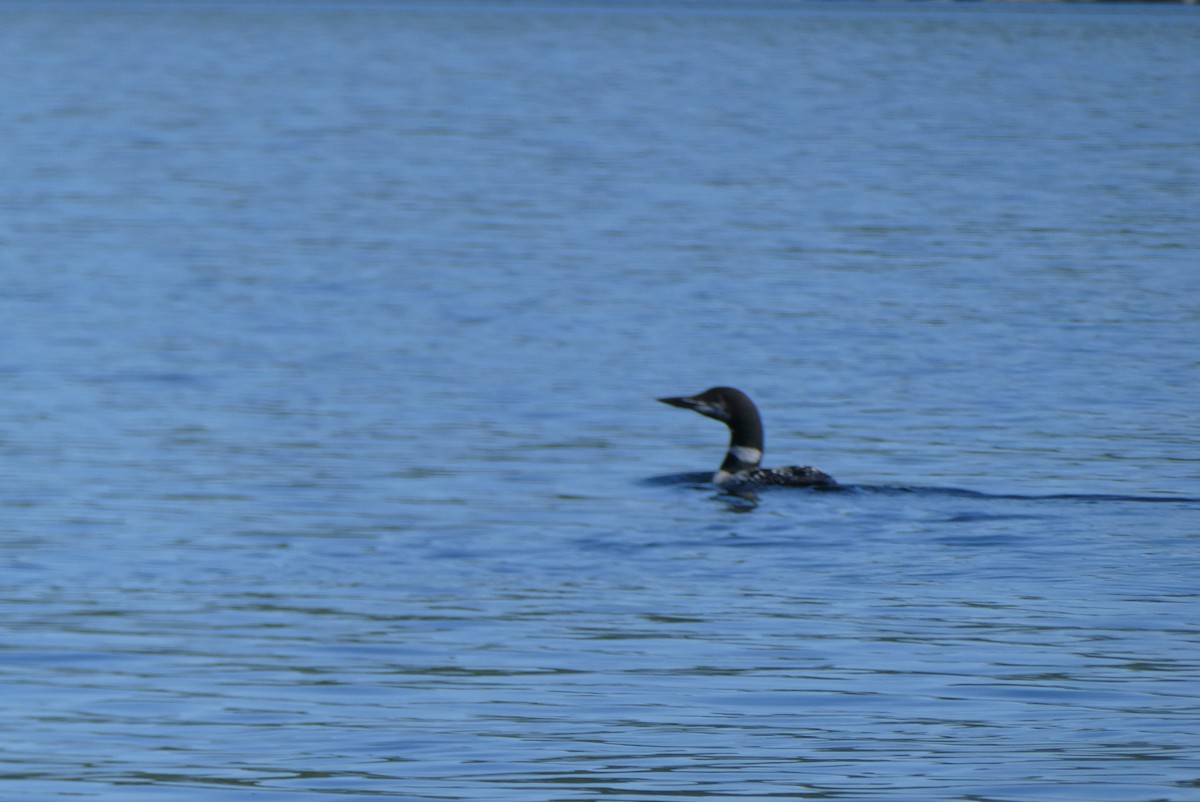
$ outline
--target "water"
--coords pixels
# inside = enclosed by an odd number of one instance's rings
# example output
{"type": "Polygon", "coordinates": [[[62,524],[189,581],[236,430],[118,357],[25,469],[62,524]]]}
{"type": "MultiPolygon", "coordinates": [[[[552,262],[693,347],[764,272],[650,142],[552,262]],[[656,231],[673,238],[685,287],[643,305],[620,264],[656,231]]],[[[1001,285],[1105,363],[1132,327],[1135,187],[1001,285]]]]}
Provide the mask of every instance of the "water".
{"type": "Polygon", "coordinates": [[[0,7],[0,107],[5,117],[0,192],[0,412],[3,795],[10,800],[617,799],[1200,800],[1200,536],[1196,406],[1200,325],[1200,91],[1195,83],[1200,17],[1185,7],[929,5],[532,5],[8,3],[0,7]],[[720,425],[652,401],[717,384],[742,386],[764,408],[768,464],[816,464],[853,488],[843,492],[768,491],[754,506],[669,476],[715,468],[726,441],[720,425]]]}

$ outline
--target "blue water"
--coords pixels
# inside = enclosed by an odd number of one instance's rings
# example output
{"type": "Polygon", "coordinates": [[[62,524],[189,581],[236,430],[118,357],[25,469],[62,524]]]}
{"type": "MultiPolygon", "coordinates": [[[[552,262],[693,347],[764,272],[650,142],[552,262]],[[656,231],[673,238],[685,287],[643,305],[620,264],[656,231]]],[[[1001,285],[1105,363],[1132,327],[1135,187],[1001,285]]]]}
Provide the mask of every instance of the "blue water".
{"type": "Polygon", "coordinates": [[[851,799],[980,802],[1200,800],[1200,223],[1200,15],[1185,6],[869,4],[126,4],[0,4],[0,479],[0,798],[7,800],[478,800],[851,799]],[[816,464],[850,487],[840,492],[773,490],[752,503],[677,477],[716,468],[727,440],[720,424],[653,401],[719,384],[744,388],[764,410],[768,464],[816,464]]]}

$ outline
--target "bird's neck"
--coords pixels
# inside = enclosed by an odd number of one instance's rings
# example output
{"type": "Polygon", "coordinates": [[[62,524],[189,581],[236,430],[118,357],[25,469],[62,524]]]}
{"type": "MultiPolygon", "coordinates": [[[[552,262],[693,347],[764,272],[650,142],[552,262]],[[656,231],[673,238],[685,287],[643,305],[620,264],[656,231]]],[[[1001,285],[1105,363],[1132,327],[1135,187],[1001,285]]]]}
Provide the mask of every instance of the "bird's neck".
{"type": "Polygon", "coordinates": [[[760,465],[763,455],[764,437],[760,418],[756,414],[742,416],[729,424],[731,431],[730,445],[720,470],[732,474],[744,470],[756,468],[760,465]]]}

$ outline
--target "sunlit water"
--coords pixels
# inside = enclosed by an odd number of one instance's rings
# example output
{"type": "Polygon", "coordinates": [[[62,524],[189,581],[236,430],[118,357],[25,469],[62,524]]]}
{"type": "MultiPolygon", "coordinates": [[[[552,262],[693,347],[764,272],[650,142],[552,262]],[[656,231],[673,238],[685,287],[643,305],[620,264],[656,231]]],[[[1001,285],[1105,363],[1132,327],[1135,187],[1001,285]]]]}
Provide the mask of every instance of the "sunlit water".
{"type": "Polygon", "coordinates": [[[1200,473],[1196,457],[1200,322],[1200,15],[1184,6],[805,5],[427,6],[386,4],[0,4],[0,169],[0,466],[2,799],[545,800],[777,799],[1186,801],[1200,799],[1200,473]],[[759,401],[767,424],[767,464],[816,464],[850,487],[839,492],[765,491],[756,505],[671,476],[715,469],[726,441],[721,425],[653,401],[719,384],[739,385],[759,401]]]}

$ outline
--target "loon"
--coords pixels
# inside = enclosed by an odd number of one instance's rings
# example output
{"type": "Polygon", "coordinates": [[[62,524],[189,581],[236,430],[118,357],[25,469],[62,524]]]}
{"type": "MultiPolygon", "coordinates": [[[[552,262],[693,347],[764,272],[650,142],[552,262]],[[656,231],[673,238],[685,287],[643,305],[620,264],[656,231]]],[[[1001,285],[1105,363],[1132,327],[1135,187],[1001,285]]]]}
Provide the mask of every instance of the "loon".
{"type": "Polygon", "coordinates": [[[714,387],[694,396],[660,398],[656,400],[669,405],[693,410],[703,415],[724,422],[731,431],[730,446],[723,462],[711,479],[714,483],[727,490],[751,486],[833,487],[838,485],[832,477],[815,468],[794,466],[772,469],[759,467],[763,452],[764,437],[760,415],[753,401],[743,391],[728,387],[714,387]]]}

